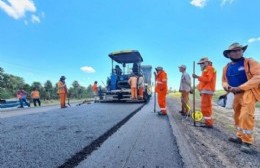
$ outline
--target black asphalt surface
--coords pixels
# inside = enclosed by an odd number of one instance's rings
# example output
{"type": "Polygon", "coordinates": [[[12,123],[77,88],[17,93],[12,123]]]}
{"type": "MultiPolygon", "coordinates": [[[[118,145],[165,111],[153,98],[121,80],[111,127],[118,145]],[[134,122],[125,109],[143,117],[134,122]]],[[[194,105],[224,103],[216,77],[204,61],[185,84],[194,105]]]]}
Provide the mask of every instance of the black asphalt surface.
{"type": "Polygon", "coordinates": [[[140,112],[137,113],[124,125],[114,134],[105,141],[98,150],[95,151],[82,162],[81,162],[77,168],[178,168],[183,167],[182,157],[180,156],[175,136],[173,135],[171,127],[169,121],[168,116],[160,116],[153,112],[153,101],[150,101],[147,105],[142,108],[140,112]]]}
{"type": "MultiPolygon", "coordinates": [[[[0,126],[0,168],[49,168],[62,166],[66,168],[66,163],[89,145],[124,119],[143,105],[144,104],[117,104],[98,103],[62,109],[51,109],[47,111],[38,113],[36,112],[30,114],[8,117],[1,117],[0,126]]],[[[67,165],[67,167],[72,167],[75,165],[67,165]]],[[[32,108],[27,110],[36,110],[32,108]]],[[[71,160],[73,161],[78,162],[77,160],[71,160]]]]}

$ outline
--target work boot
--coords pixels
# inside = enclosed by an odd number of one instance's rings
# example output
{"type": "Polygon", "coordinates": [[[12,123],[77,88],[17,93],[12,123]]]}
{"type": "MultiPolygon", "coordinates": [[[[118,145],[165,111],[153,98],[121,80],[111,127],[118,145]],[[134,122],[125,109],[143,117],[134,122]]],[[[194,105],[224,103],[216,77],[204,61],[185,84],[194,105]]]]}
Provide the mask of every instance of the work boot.
{"type": "Polygon", "coordinates": [[[163,111],[158,111],[157,114],[160,115],[166,115],[168,114],[161,112],[163,111]]]}
{"type": "Polygon", "coordinates": [[[252,154],[253,153],[253,149],[251,148],[251,144],[247,143],[242,143],[240,150],[243,152],[248,154],[252,154]]]}
{"type": "Polygon", "coordinates": [[[242,144],[242,142],[241,138],[237,138],[239,137],[235,138],[231,137],[228,139],[228,141],[239,144],[242,144]]]}
{"type": "Polygon", "coordinates": [[[180,114],[184,114],[184,112],[183,111],[179,111],[180,114]]]}
{"type": "Polygon", "coordinates": [[[204,124],[206,125],[201,125],[200,127],[212,129],[214,127],[212,125],[208,125],[204,124]]]}
{"type": "Polygon", "coordinates": [[[198,123],[197,127],[198,125],[198,127],[209,128],[213,128],[213,125],[208,125],[204,123],[198,123]]]}

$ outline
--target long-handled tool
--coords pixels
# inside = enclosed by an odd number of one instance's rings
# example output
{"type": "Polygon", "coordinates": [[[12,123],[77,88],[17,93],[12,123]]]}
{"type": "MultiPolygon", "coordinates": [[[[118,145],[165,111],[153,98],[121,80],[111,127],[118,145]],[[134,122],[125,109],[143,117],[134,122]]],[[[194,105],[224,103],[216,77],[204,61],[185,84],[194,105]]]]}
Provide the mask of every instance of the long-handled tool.
{"type": "Polygon", "coordinates": [[[156,113],[156,72],[154,72],[154,113],[156,113]]]}
{"type": "MultiPolygon", "coordinates": [[[[192,113],[193,117],[193,121],[194,121],[193,125],[196,126],[195,113],[195,78],[193,78],[193,115],[192,113]]],[[[193,61],[193,74],[195,74],[195,61],[193,61]]]]}

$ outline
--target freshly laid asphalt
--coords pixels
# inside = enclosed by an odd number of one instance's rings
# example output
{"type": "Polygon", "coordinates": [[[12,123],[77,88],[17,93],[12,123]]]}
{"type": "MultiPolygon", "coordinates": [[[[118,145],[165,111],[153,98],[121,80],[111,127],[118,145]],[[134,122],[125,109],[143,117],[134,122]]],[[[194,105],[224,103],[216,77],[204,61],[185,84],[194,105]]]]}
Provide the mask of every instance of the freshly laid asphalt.
{"type": "Polygon", "coordinates": [[[153,101],[151,101],[145,106],[114,134],[105,141],[98,150],[95,151],[82,162],[81,162],[77,168],[176,168],[183,167],[182,157],[180,156],[178,148],[176,143],[176,139],[173,134],[168,118],[168,116],[160,116],[153,112],[153,101]]]}
{"type": "MultiPolygon", "coordinates": [[[[0,121],[0,167],[27,168],[77,167],[82,168],[151,168],[174,168],[185,167],[183,161],[187,160],[188,157],[183,158],[180,153],[185,155],[186,151],[179,150],[173,128],[171,115],[165,116],[160,116],[153,112],[153,100],[146,104],[116,103],[118,104],[106,103],[98,103],[61,109],[54,107],[50,107],[47,111],[39,108],[37,113],[37,108],[29,108],[27,115],[16,115],[14,111],[12,116],[7,116],[8,112],[4,112],[0,121]]],[[[183,140],[178,139],[178,142],[183,140]]]]}
{"type": "MultiPolygon", "coordinates": [[[[89,145],[125,118],[134,111],[142,106],[142,104],[107,104],[97,103],[93,104],[85,105],[63,109],[52,109],[48,111],[37,113],[33,113],[26,115],[22,115],[10,117],[1,117],[0,124],[0,168],[49,168],[61,166],[74,156],[78,152],[89,145]]],[[[2,116],[9,112],[1,112],[2,116]]],[[[28,111],[37,109],[28,108],[28,111]]]]}

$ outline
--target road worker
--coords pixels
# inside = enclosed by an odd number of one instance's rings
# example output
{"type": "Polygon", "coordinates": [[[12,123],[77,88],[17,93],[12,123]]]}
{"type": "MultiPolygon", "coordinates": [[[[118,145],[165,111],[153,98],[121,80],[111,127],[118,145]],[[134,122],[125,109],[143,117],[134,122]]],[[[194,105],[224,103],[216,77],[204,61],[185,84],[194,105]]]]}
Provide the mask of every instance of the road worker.
{"type": "Polygon", "coordinates": [[[138,99],[144,100],[143,99],[144,85],[144,78],[142,74],[138,77],[138,99]]]}
{"type": "Polygon", "coordinates": [[[38,102],[38,105],[41,106],[40,95],[40,94],[37,88],[35,87],[34,86],[32,93],[31,91],[31,96],[33,100],[34,106],[36,107],[37,106],[36,102],[38,102]]]}
{"type": "Polygon", "coordinates": [[[98,91],[98,83],[99,82],[95,81],[92,87],[92,91],[94,98],[94,102],[98,101],[95,99],[97,99],[98,91]]]}
{"type": "Polygon", "coordinates": [[[67,89],[65,81],[65,78],[66,80],[65,76],[61,76],[59,82],[57,83],[58,87],[58,89],[57,93],[59,94],[60,100],[60,107],[62,108],[66,108],[67,106],[66,107],[65,103],[67,96],[67,89]]]}
{"type": "Polygon", "coordinates": [[[26,99],[27,99],[27,97],[28,93],[24,90],[22,88],[18,88],[20,89],[16,92],[17,98],[18,98],[20,103],[20,107],[18,108],[24,108],[23,103],[23,102],[29,107],[30,107],[30,103],[28,103],[26,99]]]}
{"type": "Polygon", "coordinates": [[[243,53],[244,53],[248,46],[243,46],[238,43],[234,43],[230,45],[228,49],[224,50],[223,55],[232,61],[223,68],[222,81],[222,85],[224,89],[230,92],[234,92],[234,105],[233,103],[234,115],[235,126],[237,129],[236,138],[230,137],[229,141],[236,143],[241,144],[241,151],[247,153],[252,153],[253,151],[251,147],[253,140],[253,129],[255,125],[255,120],[254,120],[256,101],[260,101],[260,64],[256,61],[251,58],[247,58],[243,57],[243,53]]]}
{"type": "Polygon", "coordinates": [[[188,113],[190,109],[189,96],[191,89],[191,80],[190,76],[186,71],[186,67],[185,65],[181,65],[180,67],[179,65],[179,70],[182,74],[181,79],[179,90],[180,93],[181,91],[181,96],[182,110],[179,112],[183,115],[188,115],[188,113]]]}
{"type": "Polygon", "coordinates": [[[198,87],[201,97],[201,111],[203,115],[203,117],[205,121],[205,125],[201,125],[202,127],[209,128],[213,128],[212,109],[212,100],[213,94],[215,90],[216,80],[216,70],[213,68],[212,63],[207,57],[203,57],[205,58],[201,58],[199,62],[196,64],[199,64],[201,68],[202,74],[203,75],[199,76],[195,74],[191,75],[194,77],[192,78],[197,78],[199,82],[198,87]]]}
{"type": "Polygon", "coordinates": [[[131,88],[131,98],[132,100],[136,100],[137,98],[137,76],[133,73],[132,73],[130,78],[129,78],[128,82],[131,88]]]}
{"type": "Polygon", "coordinates": [[[160,109],[158,112],[159,115],[167,115],[166,102],[166,97],[168,88],[167,85],[167,74],[163,69],[163,67],[159,66],[155,68],[156,71],[155,76],[156,80],[156,84],[155,91],[157,92],[158,96],[158,102],[160,109]]]}
{"type": "Polygon", "coordinates": [[[116,75],[121,76],[122,74],[122,70],[119,65],[116,65],[115,67],[115,71],[116,75]]]}

